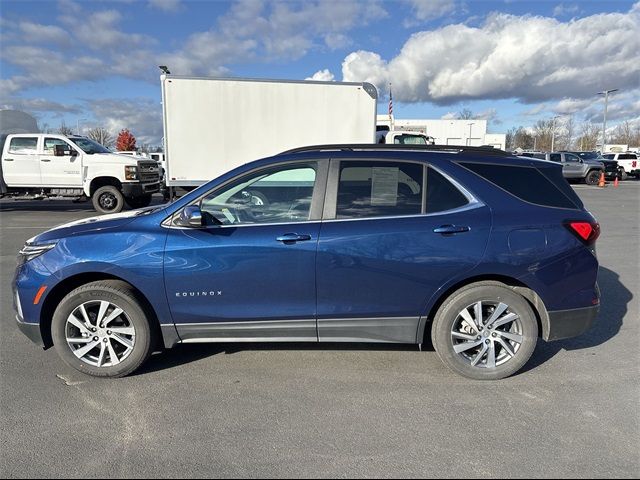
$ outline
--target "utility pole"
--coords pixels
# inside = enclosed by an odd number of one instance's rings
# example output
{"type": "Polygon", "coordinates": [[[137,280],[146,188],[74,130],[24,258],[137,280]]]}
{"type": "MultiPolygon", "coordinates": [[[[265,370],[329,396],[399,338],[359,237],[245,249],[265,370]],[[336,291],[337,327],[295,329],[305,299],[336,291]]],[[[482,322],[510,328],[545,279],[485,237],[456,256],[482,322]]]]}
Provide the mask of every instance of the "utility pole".
{"type": "Polygon", "coordinates": [[[555,123],[557,118],[560,118],[560,116],[554,116],[552,120],[552,133],[551,150],[549,151],[554,152],[555,136],[555,123]]]}
{"type": "Polygon", "coordinates": [[[605,154],[606,144],[606,123],[607,115],[608,99],[608,95],[619,90],[617,89],[611,89],[596,93],[599,95],[604,95],[605,99],[604,107],[603,126],[603,135],[602,148],[601,153],[605,154]]]}

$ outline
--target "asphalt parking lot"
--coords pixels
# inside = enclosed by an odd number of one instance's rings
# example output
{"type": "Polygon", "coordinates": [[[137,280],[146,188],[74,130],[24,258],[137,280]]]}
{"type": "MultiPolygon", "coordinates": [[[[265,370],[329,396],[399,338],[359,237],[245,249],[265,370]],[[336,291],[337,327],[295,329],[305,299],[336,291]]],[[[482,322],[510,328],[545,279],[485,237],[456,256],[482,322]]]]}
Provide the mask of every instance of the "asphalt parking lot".
{"type": "Polygon", "coordinates": [[[86,204],[52,201],[30,202],[0,201],[0,405],[1,409],[0,468],[1,477],[232,477],[640,477],[640,247],[640,181],[629,181],[603,189],[579,185],[575,189],[603,226],[598,246],[602,306],[596,327],[580,338],[546,344],[542,340],[524,372],[499,382],[478,382],[459,377],[442,365],[432,348],[420,353],[414,346],[273,344],[257,345],[186,345],[155,356],[135,375],[118,381],[89,378],[64,365],[54,350],[43,352],[17,330],[12,310],[10,285],[17,252],[26,239],[53,225],[96,214],[86,204]]]}

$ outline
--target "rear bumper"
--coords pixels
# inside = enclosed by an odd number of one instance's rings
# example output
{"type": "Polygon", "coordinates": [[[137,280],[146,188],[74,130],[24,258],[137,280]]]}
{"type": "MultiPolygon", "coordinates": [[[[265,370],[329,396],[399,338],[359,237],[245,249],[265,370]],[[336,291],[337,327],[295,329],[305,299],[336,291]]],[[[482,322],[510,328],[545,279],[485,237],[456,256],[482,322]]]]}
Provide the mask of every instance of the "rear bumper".
{"type": "Polygon", "coordinates": [[[44,341],[41,334],[40,325],[32,323],[28,323],[21,321],[17,315],[16,318],[16,322],[18,327],[21,332],[37,345],[44,348],[44,341]]]}
{"type": "Polygon", "coordinates": [[[549,320],[549,331],[544,340],[548,341],[559,340],[578,336],[589,330],[598,314],[599,310],[599,305],[590,307],[567,310],[548,312],[549,320]]]}

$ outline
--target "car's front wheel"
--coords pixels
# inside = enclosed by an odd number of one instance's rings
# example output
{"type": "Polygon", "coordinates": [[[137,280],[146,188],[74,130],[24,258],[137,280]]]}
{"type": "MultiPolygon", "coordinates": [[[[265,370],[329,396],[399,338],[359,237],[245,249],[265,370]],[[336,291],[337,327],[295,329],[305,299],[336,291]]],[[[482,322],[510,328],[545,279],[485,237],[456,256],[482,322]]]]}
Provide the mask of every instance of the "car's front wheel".
{"type": "Polygon", "coordinates": [[[598,185],[601,175],[602,172],[595,170],[590,170],[584,180],[586,184],[594,186],[594,185],[598,185]]]}
{"type": "Polygon", "coordinates": [[[142,365],[151,352],[152,342],[152,331],[147,317],[132,288],[123,281],[99,281],[86,284],[77,288],[64,297],[56,309],[52,321],[51,331],[54,344],[61,358],[69,365],[86,374],[103,377],[121,377],[130,374],[142,365]]]}
{"type": "Polygon", "coordinates": [[[462,289],[450,296],[442,305],[436,314],[432,328],[432,342],[439,357],[450,369],[466,377],[479,380],[493,380],[507,377],[519,371],[531,357],[536,345],[538,334],[538,324],[532,308],[522,296],[505,286],[492,283],[478,283],[462,289]]]}

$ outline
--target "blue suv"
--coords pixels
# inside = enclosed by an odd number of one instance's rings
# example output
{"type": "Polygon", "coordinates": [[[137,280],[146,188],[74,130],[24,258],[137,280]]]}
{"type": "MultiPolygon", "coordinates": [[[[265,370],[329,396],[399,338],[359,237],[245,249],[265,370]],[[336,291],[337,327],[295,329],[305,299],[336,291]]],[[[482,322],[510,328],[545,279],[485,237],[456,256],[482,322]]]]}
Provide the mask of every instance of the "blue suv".
{"type": "Polygon", "coordinates": [[[171,204],[74,222],[54,228],[29,240],[20,253],[14,283],[14,299],[18,325],[27,336],[45,348],[54,346],[66,363],[92,376],[120,377],[135,371],[154,350],[182,343],[223,342],[379,342],[423,344],[430,338],[439,357],[453,371],[474,379],[500,379],[519,371],[532,355],[539,336],[548,341],[579,335],[589,328],[599,309],[595,244],[600,227],[564,179],[558,163],[518,158],[493,149],[427,146],[339,145],[302,148],[244,165],[200,187],[171,204]]]}

